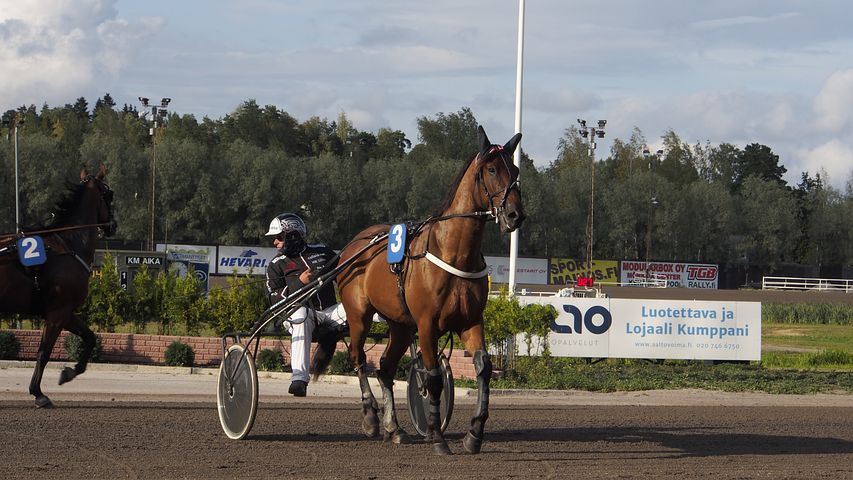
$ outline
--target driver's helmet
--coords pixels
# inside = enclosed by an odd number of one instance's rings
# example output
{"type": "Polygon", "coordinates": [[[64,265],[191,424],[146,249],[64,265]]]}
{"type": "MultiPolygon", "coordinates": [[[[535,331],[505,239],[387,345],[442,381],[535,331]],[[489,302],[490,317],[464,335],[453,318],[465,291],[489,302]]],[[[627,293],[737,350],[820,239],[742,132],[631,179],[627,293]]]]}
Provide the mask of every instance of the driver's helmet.
{"type": "Polygon", "coordinates": [[[268,236],[276,236],[283,233],[286,236],[292,233],[298,233],[300,237],[305,238],[307,234],[307,228],[305,223],[298,215],[291,213],[283,213],[274,218],[270,223],[269,230],[265,235],[268,236]]]}

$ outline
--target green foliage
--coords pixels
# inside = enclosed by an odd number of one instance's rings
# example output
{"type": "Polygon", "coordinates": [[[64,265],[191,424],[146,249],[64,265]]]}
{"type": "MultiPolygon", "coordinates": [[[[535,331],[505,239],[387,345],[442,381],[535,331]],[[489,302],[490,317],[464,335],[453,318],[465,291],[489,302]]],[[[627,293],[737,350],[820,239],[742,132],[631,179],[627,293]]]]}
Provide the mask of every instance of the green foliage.
{"type": "MultiPolygon", "coordinates": [[[[660,364],[612,359],[590,365],[581,359],[566,358],[524,357],[517,361],[516,368],[491,382],[491,388],[520,388],[599,391],[603,392],[663,389],[699,389],[729,391],[756,391],[780,394],[802,394],[847,392],[853,394],[853,376],[847,371],[831,371],[780,369],[771,369],[753,364],[736,364],[732,363],[713,365],[691,361],[670,361],[660,364]]],[[[474,380],[457,381],[462,386],[475,387],[474,380]]]]}
{"type": "Polygon", "coordinates": [[[272,349],[265,348],[260,351],[256,359],[256,364],[259,370],[266,371],[272,371],[276,372],[284,370],[284,362],[282,350],[278,348],[272,349]]]}
{"type": "Polygon", "coordinates": [[[835,349],[833,350],[823,350],[815,352],[767,352],[762,355],[762,365],[768,368],[782,368],[807,370],[812,369],[837,369],[853,371],[853,352],[835,349]]]}
{"type": "Polygon", "coordinates": [[[327,372],[330,374],[339,375],[354,375],[354,367],[350,359],[348,352],[338,351],[334,353],[329,365],[327,372]]]}
{"type": "Polygon", "coordinates": [[[762,322],[800,324],[853,325],[853,305],[843,304],[817,303],[763,303],[762,308],[762,322]]]}
{"type": "Polygon", "coordinates": [[[159,275],[164,279],[162,283],[164,303],[161,323],[164,333],[174,330],[179,324],[188,335],[196,335],[200,332],[206,317],[207,305],[205,301],[201,283],[196,279],[191,267],[186,275],[181,277],[172,272],[166,272],[159,275]]]}
{"type": "Polygon", "coordinates": [[[0,360],[16,359],[20,349],[20,343],[12,332],[4,331],[0,331],[0,360]]]}
{"type": "MultiPolygon", "coordinates": [[[[402,131],[391,128],[362,132],[345,111],[330,120],[314,116],[300,121],[277,107],[246,100],[220,119],[171,114],[160,122],[152,138],[152,118],[141,118],[130,105],[118,110],[108,94],[90,107],[86,98],[70,99],[61,106],[23,106],[3,114],[7,121],[18,115],[25,121],[20,131],[22,221],[32,225],[47,217],[65,181],[74,181],[82,163],[91,168],[102,162],[109,167],[109,182],[115,192],[116,217],[120,219],[117,240],[137,241],[148,236],[152,174],[156,174],[155,211],[162,220],[155,223],[154,237],[184,243],[256,245],[270,218],[280,212],[281,204],[300,208],[314,228],[316,237],[339,248],[366,225],[408,219],[423,219],[443,200],[450,178],[476,150],[476,128],[479,123],[470,107],[417,117],[418,141],[414,146],[402,131]],[[192,182],[170,181],[190,173],[192,182]]],[[[804,172],[805,183],[791,189],[784,183],[785,169],[770,145],[689,145],[670,129],[658,140],[645,138],[640,129],[633,129],[628,139],[613,138],[611,152],[599,152],[593,173],[588,142],[572,122],[556,142],[558,158],[543,168],[548,159],[531,159],[521,152],[526,216],[521,256],[583,257],[586,237],[575,230],[587,220],[592,179],[595,183],[596,253],[599,258],[644,259],[647,232],[651,233],[652,259],[733,265],[756,264],[768,269],[782,262],[840,266],[853,264],[850,211],[853,192],[825,185],[822,172],[804,172]],[[662,154],[645,156],[642,151],[655,143],[663,146],[662,154]],[[650,216],[650,197],[658,197],[659,205],[650,216]]],[[[14,230],[13,137],[11,129],[0,127],[0,233],[14,230]]],[[[505,252],[506,240],[490,227],[484,235],[484,253],[505,252]]],[[[160,315],[136,304],[136,330],[160,315]]],[[[506,141],[486,126],[495,143],[506,141]]],[[[187,320],[172,320],[171,330],[187,320]]]]}
{"type": "MultiPolygon", "coordinates": [[[[79,361],[84,347],[84,344],[82,338],[74,334],[69,334],[65,336],[64,347],[70,361],[79,361]]],[[[96,334],[96,338],[95,345],[90,356],[90,361],[97,362],[101,360],[102,346],[101,337],[96,334]]]]}
{"type": "Polygon", "coordinates": [[[254,322],[265,309],[268,302],[265,289],[261,283],[251,277],[234,275],[228,278],[228,289],[212,288],[208,295],[207,308],[210,325],[218,335],[228,332],[244,332],[249,330],[254,322]]]}
{"type": "Polygon", "coordinates": [[[539,348],[544,356],[549,355],[548,338],[551,322],[556,319],[557,313],[553,306],[547,305],[532,304],[521,306],[516,296],[508,296],[507,291],[502,291],[499,296],[489,298],[484,313],[484,325],[487,345],[495,352],[498,368],[503,369],[511,368],[516,351],[514,342],[507,342],[511,339],[516,339],[518,335],[523,335],[528,352],[536,352],[539,348]],[[538,339],[538,344],[534,344],[534,339],[538,339]]]}
{"type": "Polygon", "coordinates": [[[404,355],[400,360],[395,375],[395,380],[406,380],[408,377],[409,371],[411,368],[413,361],[408,355],[404,355]]]}
{"type": "Polygon", "coordinates": [[[193,366],[195,357],[192,347],[179,341],[173,341],[167,348],[164,354],[165,358],[165,364],[168,366],[184,366],[189,367],[193,366]]]}
{"type": "Polygon", "coordinates": [[[108,252],[104,258],[100,275],[91,279],[89,283],[89,293],[82,309],[81,314],[87,324],[96,326],[99,331],[108,332],[113,332],[117,326],[125,322],[125,319],[132,310],[131,300],[124,289],[120,285],[114,257],[108,252]]]}
{"type": "Polygon", "coordinates": [[[132,294],[128,313],[137,333],[141,333],[145,331],[145,327],[148,322],[155,322],[159,321],[162,307],[153,276],[147,265],[143,264],[136,273],[132,281],[132,294]]]}

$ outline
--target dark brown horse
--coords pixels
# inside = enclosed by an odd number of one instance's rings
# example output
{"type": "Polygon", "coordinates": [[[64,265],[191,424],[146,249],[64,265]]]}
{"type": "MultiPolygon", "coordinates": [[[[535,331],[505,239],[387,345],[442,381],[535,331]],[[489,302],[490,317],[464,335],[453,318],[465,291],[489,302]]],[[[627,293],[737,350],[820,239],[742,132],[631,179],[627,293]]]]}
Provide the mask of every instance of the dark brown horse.
{"type": "MultiPolygon", "coordinates": [[[[25,232],[27,236],[37,234],[43,238],[46,252],[46,262],[36,267],[23,267],[16,254],[0,254],[0,311],[7,313],[18,313],[44,316],[45,324],[36,359],[36,364],[29,388],[37,407],[52,407],[52,402],[40,389],[43,372],[55,343],[63,328],[81,337],[84,343],[84,347],[74,368],[67,367],[61,372],[59,384],[67,382],[85,371],[92,350],[96,342],[96,336],[74,312],[79,309],[87,297],[89,280],[99,229],[107,236],[115,232],[116,224],[113,218],[112,201],[113,193],[104,182],[106,169],[102,166],[96,175],[89,175],[84,168],[80,173],[81,182],[71,188],[68,197],[59,203],[54,221],[46,228],[25,232]]],[[[0,247],[11,245],[14,236],[0,237],[0,247]]]]}
{"type": "MultiPolygon", "coordinates": [[[[399,362],[417,332],[425,369],[430,372],[427,382],[429,401],[427,436],[437,454],[451,454],[440,427],[440,401],[442,386],[437,356],[439,338],[448,331],[457,333],[473,357],[478,383],[478,405],[468,433],[463,440],[464,450],[477,454],[481,448],[485,423],[488,417],[488,400],[491,365],[484,338],[483,315],[488,293],[485,262],[480,249],[488,218],[496,218],[503,233],[511,232],[520,226],[525,217],[517,182],[519,171],[511,160],[522,134],[516,134],[503,146],[491,144],[483,129],[478,127],[479,152],[470,159],[456,178],[444,203],[433,216],[411,233],[402,270],[399,276],[390,269],[386,259],[384,242],[371,249],[338,275],[341,299],[346,309],[351,340],[350,355],[358,375],[362,392],[363,427],[367,435],[376,436],[379,432],[376,401],[370,389],[364,367],[366,359],[364,345],[375,311],[389,320],[389,341],[377,372],[383,392],[383,421],[384,437],[398,444],[411,441],[397,423],[393,397],[393,379],[399,362]]],[[[347,259],[375,236],[389,231],[389,225],[377,225],[364,230],[341,253],[341,258],[347,259]]]]}

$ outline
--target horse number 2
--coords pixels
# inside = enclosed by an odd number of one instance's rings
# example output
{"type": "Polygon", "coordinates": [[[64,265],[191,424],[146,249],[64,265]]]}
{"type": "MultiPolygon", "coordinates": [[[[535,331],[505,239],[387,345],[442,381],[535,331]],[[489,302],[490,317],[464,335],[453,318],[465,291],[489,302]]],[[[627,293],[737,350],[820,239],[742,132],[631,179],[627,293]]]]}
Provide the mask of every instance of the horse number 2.
{"type": "Polygon", "coordinates": [[[24,254],[24,258],[29,259],[36,258],[40,257],[40,252],[38,248],[38,242],[34,238],[28,237],[23,239],[21,245],[25,249],[24,254]]]}

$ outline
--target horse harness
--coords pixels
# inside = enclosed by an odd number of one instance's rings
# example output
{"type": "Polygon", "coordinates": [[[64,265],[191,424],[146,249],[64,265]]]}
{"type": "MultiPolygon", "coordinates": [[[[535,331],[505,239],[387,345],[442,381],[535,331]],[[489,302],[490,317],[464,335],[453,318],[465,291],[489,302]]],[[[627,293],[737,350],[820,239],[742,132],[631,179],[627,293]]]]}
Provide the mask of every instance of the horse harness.
{"type": "MultiPolygon", "coordinates": [[[[409,253],[411,243],[408,239],[417,237],[423,230],[425,226],[441,221],[453,218],[470,217],[493,217],[498,222],[498,217],[505,209],[509,194],[513,189],[519,191],[518,176],[507,185],[504,189],[491,193],[482,178],[480,169],[478,170],[475,178],[477,183],[482,185],[489,204],[489,210],[458,214],[453,214],[437,217],[430,217],[419,224],[408,222],[406,226],[406,240],[404,260],[390,265],[390,271],[396,275],[399,297],[406,315],[413,318],[406,301],[403,275],[406,271],[404,264],[406,259],[413,260],[424,258],[448,273],[466,279],[479,279],[488,275],[488,266],[481,254],[484,266],[482,270],[474,272],[463,271],[445,262],[429,251],[429,237],[427,237],[427,244],[422,253],[413,255],[409,253]],[[494,199],[502,193],[503,195],[498,206],[494,206],[494,199]]],[[[498,154],[503,162],[507,172],[511,172],[508,165],[503,147],[499,145],[493,145],[484,155],[498,154]]]]}

